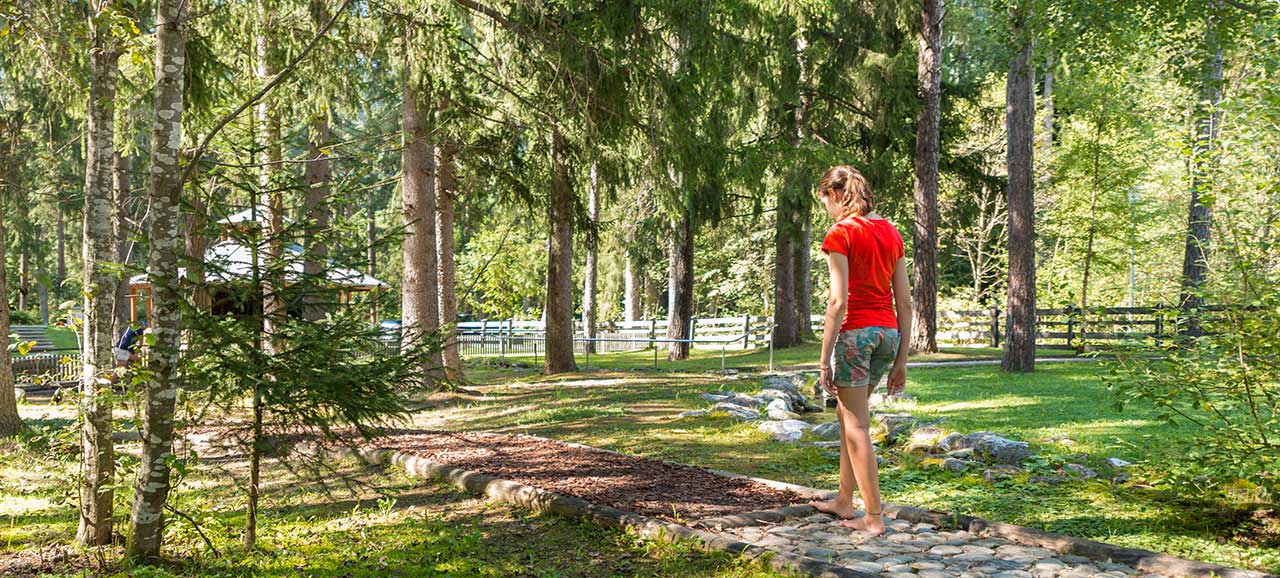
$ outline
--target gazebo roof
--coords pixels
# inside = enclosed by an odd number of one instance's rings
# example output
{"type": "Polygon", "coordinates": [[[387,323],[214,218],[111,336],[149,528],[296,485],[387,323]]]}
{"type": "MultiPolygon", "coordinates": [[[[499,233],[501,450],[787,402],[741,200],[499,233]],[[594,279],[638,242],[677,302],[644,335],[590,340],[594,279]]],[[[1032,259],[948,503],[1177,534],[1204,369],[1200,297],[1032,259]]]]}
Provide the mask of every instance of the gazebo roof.
{"type": "MultiPolygon", "coordinates": [[[[206,273],[205,277],[208,282],[215,284],[223,284],[250,279],[252,275],[252,254],[250,248],[236,241],[230,240],[222,240],[211,245],[205,252],[206,273]]],[[[325,269],[326,280],[331,284],[342,288],[369,290],[389,287],[386,283],[356,270],[335,266],[330,261],[325,269]]],[[[287,282],[293,282],[300,278],[303,272],[302,246],[289,244],[286,248],[289,253],[285,276],[287,282]]],[[[150,286],[146,273],[129,278],[130,286],[150,286]]],[[[186,269],[182,267],[179,271],[180,278],[186,278],[186,269]]],[[[242,214],[248,219],[248,211],[227,218],[233,219],[242,214]]]]}

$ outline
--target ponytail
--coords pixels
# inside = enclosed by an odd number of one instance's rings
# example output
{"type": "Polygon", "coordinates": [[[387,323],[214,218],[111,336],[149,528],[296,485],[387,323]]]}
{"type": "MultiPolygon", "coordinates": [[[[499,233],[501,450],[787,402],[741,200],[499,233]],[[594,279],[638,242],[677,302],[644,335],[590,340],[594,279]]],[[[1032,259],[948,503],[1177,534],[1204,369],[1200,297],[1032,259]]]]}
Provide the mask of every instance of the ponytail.
{"type": "Polygon", "coordinates": [[[819,189],[819,195],[831,195],[836,204],[841,207],[839,218],[843,219],[850,216],[864,216],[874,211],[874,199],[870,188],[864,176],[856,169],[847,165],[839,165],[828,169],[823,175],[819,189]]]}

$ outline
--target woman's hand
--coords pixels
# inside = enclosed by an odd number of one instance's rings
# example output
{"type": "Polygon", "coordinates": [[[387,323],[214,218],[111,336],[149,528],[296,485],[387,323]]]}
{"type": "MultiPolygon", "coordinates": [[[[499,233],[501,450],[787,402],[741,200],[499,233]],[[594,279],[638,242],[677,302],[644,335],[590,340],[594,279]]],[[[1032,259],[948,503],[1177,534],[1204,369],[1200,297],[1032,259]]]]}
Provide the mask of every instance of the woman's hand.
{"type": "Polygon", "coordinates": [[[821,366],[820,372],[819,383],[825,392],[832,397],[838,398],[838,390],[835,384],[832,370],[828,363],[821,366]]]}
{"type": "Polygon", "coordinates": [[[887,386],[887,391],[888,395],[896,395],[900,394],[904,391],[906,382],[906,363],[894,363],[888,375],[887,386]]]}

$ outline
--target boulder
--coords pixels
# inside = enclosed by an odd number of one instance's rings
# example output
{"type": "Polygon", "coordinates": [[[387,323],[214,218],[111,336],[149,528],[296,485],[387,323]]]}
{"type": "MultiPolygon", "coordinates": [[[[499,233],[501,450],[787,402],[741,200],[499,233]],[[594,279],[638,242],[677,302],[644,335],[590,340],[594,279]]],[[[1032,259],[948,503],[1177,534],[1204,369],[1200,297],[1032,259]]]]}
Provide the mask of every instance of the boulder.
{"type": "Polygon", "coordinates": [[[699,397],[704,400],[711,402],[717,402],[736,397],[738,393],[727,391],[717,391],[713,392],[706,392],[699,394],[699,397]]]}
{"type": "Polygon", "coordinates": [[[813,435],[824,440],[839,440],[841,436],[839,421],[820,424],[812,428],[813,435]]]}
{"type": "Polygon", "coordinates": [[[976,432],[961,437],[950,444],[952,449],[962,449],[971,448],[978,459],[988,462],[1019,466],[1033,454],[1029,444],[1002,437],[991,432],[976,432]]]}
{"type": "Polygon", "coordinates": [[[811,428],[809,423],[799,420],[768,420],[760,423],[757,427],[759,430],[770,434],[774,440],[782,442],[796,442],[803,436],[804,432],[811,428]]]}
{"type": "Polygon", "coordinates": [[[804,411],[809,399],[800,390],[804,383],[804,378],[794,374],[777,374],[768,376],[764,380],[762,390],[756,397],[784,398],[788,400],[788,411],[799,413],[804,411]]]}
{"type": "Polygon", "coordinates": [[[936,446],[944,452],[949,452],[957,449],[955,446],[956,442],[964,437],[963,434],[955,433],[951,433],[936,442],[936,446]]]}
{"type": "Polygon", "coordinates": [[[781,398],[774,399],[767,404],[764,410],[770,419],[775,420],[780,420],[797,419],[801,416],[799,414],[790,410],[791,407],[786,399],[781,398]]]}
{"type": "Polygon", "coordinates": [[[954,472],[962,472],[968,469],[971,464],[971,462],[965,460],[949,457],[944,459],[941,465],[946,470],[954,472]]]}
{"type": "Polygon", "coordinates": [[[972,459],[974,455],[974,450],[971,448],[964,448],[945,452],[948,457],[960,459],[972,459]]]}
{"type": "Polygon", "coordinates": [[[841,442],[838,440],[831,441],[832,440],[822,441],[811,442],[809,446],[824,449],[832,449],[839,448],[841,442]]]}
{"type": "Polygon", "coordinates": [[[711,412],[723,412],[727,413],[732,417],[740,421],[748,421],[762,419],[758,410],[737,404],[725,402],[719,402],[711,408],[711,412]]]}
{"type": "Polygon", "coordinates": [[[682,418],[699,417],[707,415],[710,411],[703,409],[699,410],[691,410],[679,413],[677,417],[682,418]]]}
{"type": "Polygon", "coordinates": [[[868,399],[869,406],[873,407],[885,405],[889,405],[908,402],[912,402],[916,399],[908,393],[902,393],[891,395],[877,392],[871,394],[868,399]]]}
{"type": "Polygon", "coordinates": [[[716,405],[725,404],[730,404],[739,406],[750,409],[757,409],[763,406],[764,402],[742,393],[736,393],[734,396],[720,400],[716,405]]]}

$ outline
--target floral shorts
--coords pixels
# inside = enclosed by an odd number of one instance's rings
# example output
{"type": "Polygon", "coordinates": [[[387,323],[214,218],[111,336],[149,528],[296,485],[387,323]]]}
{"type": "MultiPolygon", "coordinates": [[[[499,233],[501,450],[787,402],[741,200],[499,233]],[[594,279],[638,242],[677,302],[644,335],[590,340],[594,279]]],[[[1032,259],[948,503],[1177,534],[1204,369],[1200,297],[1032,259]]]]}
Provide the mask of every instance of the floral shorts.
{"type": "Polygon", "coordinates": [[[839,335],[834,347],[831,363],[835,384],[840,387],[863,387],[869,385],[876,386],[895,360],[900,340],[899,330],[893,328],[879,327],[864,327],[842,331],[839,335]]]}

